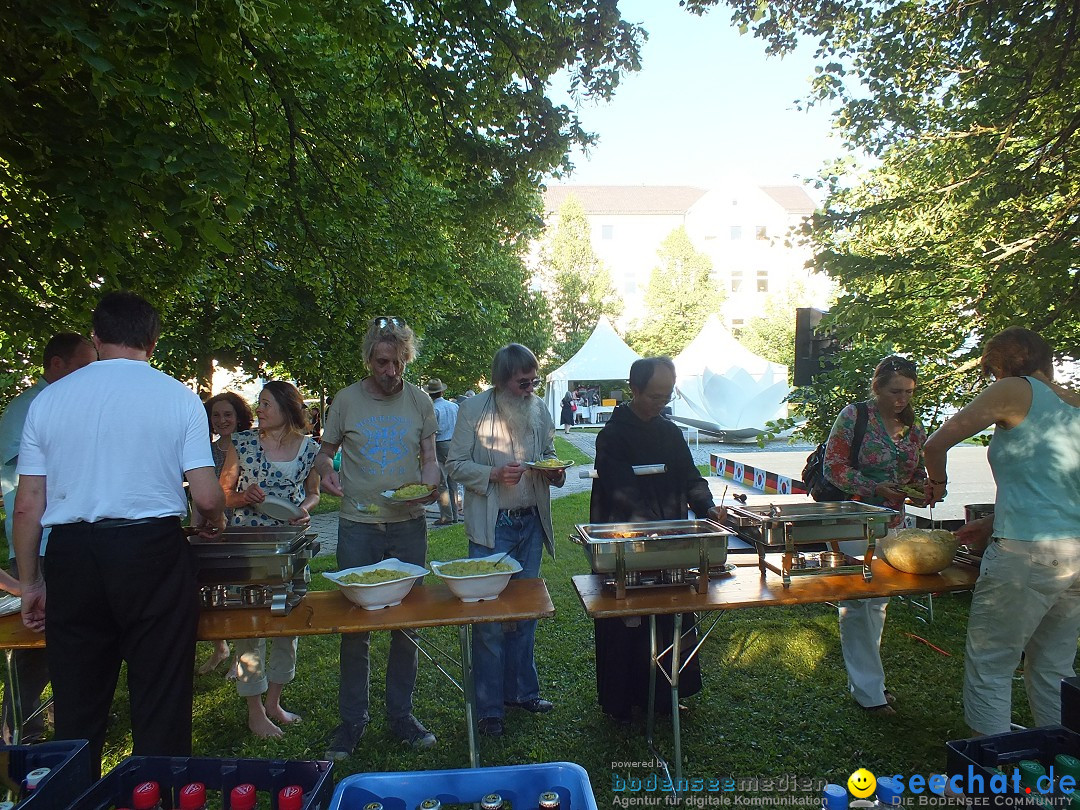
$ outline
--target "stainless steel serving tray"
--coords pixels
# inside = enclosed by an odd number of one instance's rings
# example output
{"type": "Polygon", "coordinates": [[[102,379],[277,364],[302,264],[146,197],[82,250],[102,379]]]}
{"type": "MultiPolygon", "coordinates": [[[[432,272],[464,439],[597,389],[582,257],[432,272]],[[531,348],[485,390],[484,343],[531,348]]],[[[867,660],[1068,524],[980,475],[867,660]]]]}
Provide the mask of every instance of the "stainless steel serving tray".
{"type": "Polygon", "coordinates": [[[627,571],[647,571],[665,569],[683,569],[702,566],[711,567],[723,565],[726,560],[728,538],[732,532],[714,521],[703,519],[593,524],[580,524],[576,526],[579,544],[583,546],[594,573],[616,573],[618,557],[622,558],[623,569],[627,571]]]}
{"type": "Polygon", "coordinates": [[[196,535],[188,538],[196,557],[203,558],[262,556],[268,554],[290,554],[305,542],[307,528],[294,526],[267,526],[265,527],[227,527],[218,538],[204,539],[196,535]]]}
{"type": "Polygon", "coordinates": [[[792,543],[856,539],[867,539],[867,531],[874,538],[884,537],[889,523],[896,514],[894,510],[859,502],[842,501],[834,502],[796,503],[750,506],[729,506],[723,522],[741,537],[758,545],[783,546],[790,539],[792,543]]]}
{"type": "Polygon", "coordinates": [[[276,526],[272,527],[233,527],[226,529],[218,539],[206,540],[196,537],[188,538],[194,554],[199,584],[286,583],[297,579],[306,580],[306,569],[309,561],[319,550],[317,535],[302,527],[276,526]]]}

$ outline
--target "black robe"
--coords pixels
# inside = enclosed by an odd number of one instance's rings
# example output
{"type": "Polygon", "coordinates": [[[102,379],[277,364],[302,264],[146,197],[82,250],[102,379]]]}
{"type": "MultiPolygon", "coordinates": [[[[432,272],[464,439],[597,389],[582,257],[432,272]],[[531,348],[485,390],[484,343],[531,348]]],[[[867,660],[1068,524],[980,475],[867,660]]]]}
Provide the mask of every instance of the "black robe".
{"type": "MultiPolygon", "coordinates": [[[[682,432],[674,423],[662,417],[641,421],[626,404],[617,407],[597,437],[595,464],[597,479],[593,482],[590,513],[591,523],[633,522],[686,519],[689,507],[701,517],[714,505],[709,486],[695,466],[682,432]],[[665,474],[634,476],[633,465],[667,464],[665,474]]],[[[597,688],[602,711],[620,719],[629,719],[634,706],[647,707],[649,678],[650,642],[647,617],[642,617],[639,626],[628,626],[623,618],[595,620],[597,688]]],[[[691,696],[702,689],[699,661],[696,655],[680,674],[680,697],[691,696]]],[[[670,688],[663,674],[656,673],[656,707],[662,713],[671,711],[670,688]]],[[[671,644],[674,620],[672,616],[657,616],[660,649],[671,644]]],[[[683,615],[684,636],[682,650],[695,643],[694,613],[683,615]]]]}

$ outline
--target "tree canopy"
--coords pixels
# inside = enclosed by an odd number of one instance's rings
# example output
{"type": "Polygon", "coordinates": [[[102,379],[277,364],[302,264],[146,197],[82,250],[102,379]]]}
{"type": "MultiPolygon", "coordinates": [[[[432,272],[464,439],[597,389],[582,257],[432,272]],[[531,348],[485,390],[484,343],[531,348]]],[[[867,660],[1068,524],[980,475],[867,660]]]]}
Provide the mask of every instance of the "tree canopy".
{"type": "Polygon", "coordinates": [[[709,315],[718,312],[724,300],[724,296],[711,277],[712,263],[710,258],[694,248],[685,227],[679,226],[664,239],[657,251],[660,263],[652,270],[644,298],[646,314],[627,336],[627,343],[642,356],[659,355],[675,356],[690,343],[700,331],[709,315]]]}
{"type": "Polygon", "coordinates": [[[122,0],[107,4],[14,0],[0,9],[0,107],[0,308],[0,373],[19,375],[51,331],[85,327],[100,291],[122,287],[142,292],[160,307],[168,327],[156,357],[167,371],[206,382],[213,358],[254,370],[277,362],[303,383],[331,388],[361,374],[358,346],[368,318],[389,312],[405,316],[438,354],[420,359],[451,384],[481,378],[496,347],[510,340],[545,345],[543,304],[529,289],[522,255],[538,229],[539,185],[544,174],[565,168],[569,146],[591,141],[573,110],[553,104],[543,92],[553,73],[569,69],[576,92],[601,99],[612,95],[623,72],[638,69],[642,30],[625,22],[609,0],[556,0],[541,4],[478,0],[350,0],[277,3],[266,0],[122,0]]]}
{"type": "Polygon", "coordinates": [[[609,270],[593,251],[589,223],[580,200],[570,193],[561,206],[554,224],[545,236],[541,249],[538,271],[546,289],[551,312],[554,341],[550,366],[557,367],[572,358],[589,337],[602,314],[617,318],[623,310],[623,303],[613,287],[609,270]]]}
{"type": "MultiPolygon", "coordinates": [[[[1039,331],[1064,357],[1080,356],[1080,179],[1074,169],[1080,144],[1080,51],[1077,46],[1080,5],[1074,2],[856,0],[823,2],[727,0],[735,23],[765,40],[769,52],[783,54],[799,40],[815,42],[819,61],[810,102],[835,105],[837,124],[852,149],[867,160],[838,162],[822,174],[828,198],[807,232],[814,244],[816,265],[840,283],[845,291],[831,313],[830,327],[853,344],[831,382],[844,387],[882,351],[899,349],[921,365],[920,400],[962,403],[980,383],[970,370],[984,340],[1007,325],[1020,324],[1039,331]]],[[[685,5],[699,13],[716,4],[713,0],[685,0],[685,5]]],[[[820,414],[819,432],[831,421],[831,414],[820,414]]]]}

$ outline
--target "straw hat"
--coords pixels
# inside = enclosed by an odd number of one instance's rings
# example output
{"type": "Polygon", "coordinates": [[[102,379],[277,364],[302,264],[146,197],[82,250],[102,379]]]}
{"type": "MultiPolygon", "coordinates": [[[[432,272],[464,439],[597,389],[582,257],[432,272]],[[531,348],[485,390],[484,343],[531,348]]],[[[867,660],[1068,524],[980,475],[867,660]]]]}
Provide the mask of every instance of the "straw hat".
{"type": "Polygon", "coordinates": [[[447,386],[442,381],[437,378],[433,378],[428,380],[424,387],[424,391],[430,394],[440,393],[446,390],[447,386]]]}

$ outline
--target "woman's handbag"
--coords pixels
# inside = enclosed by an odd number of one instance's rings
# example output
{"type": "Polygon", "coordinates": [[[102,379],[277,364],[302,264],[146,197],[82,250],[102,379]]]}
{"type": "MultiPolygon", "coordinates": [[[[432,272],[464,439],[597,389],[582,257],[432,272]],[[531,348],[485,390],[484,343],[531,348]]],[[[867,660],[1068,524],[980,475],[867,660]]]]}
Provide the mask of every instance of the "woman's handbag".
{"type": "MultiPolygon", "coordinates": [[[[804,487],[814,500],[819,502],[842,501],[850,500],[851,496],[831,483],[824,475],[824,460],[826,443],[821,443],[807,458],[802,474],[804,487]]],[[[850,454],[850,466],[855,469],[859,468],[858,458],[868,422],[868,409],[865,402],[856,402],[857,414],[850,454]]]]}

